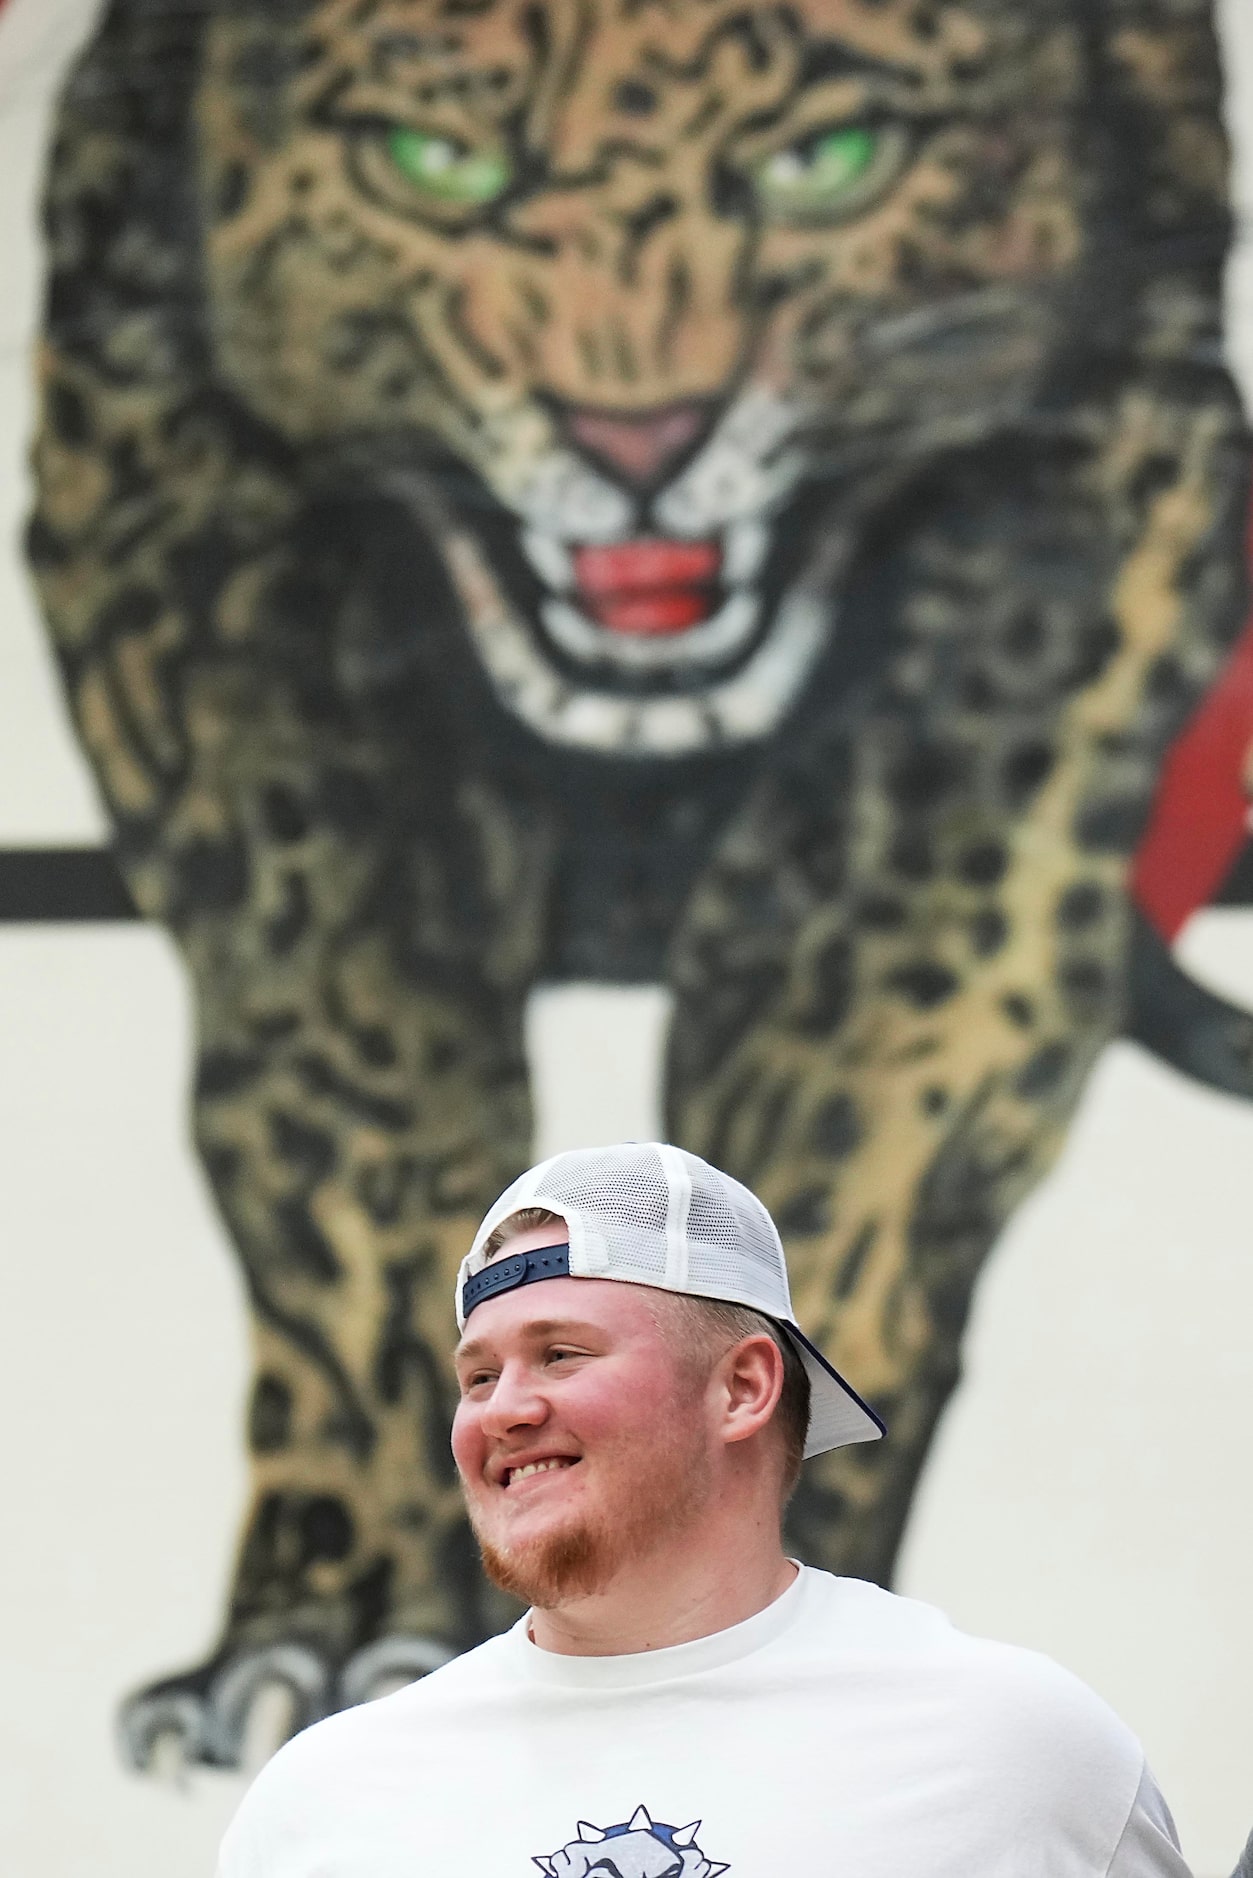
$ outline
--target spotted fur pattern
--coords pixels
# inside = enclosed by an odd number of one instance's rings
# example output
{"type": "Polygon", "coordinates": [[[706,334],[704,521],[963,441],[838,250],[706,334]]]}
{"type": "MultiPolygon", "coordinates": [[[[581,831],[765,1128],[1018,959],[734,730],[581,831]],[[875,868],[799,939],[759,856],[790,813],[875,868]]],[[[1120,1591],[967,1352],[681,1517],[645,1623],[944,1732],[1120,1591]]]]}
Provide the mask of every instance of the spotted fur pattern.
{"type": "Polygon", "coordinates": [[[1240,626],[1247,451],[1218,336],[1227,180],[1212,19],[1202,0],[268,0],[113,0],[64,97],[49,182],[50,286],[30,554],[80,734],[97,772],[135,899],[178,940],[198,999],[195,1135],[245,1272],[255,1325],[254,1494],[223,1642],[207,1665],[148,1690],[128,1710],[133,1754],[173,1727],[191,1758],[232,1762],[256,1684],[285,1678],[303,1721],[476,1640],[506,1614],[478,1576],[448,1456],[452,1276],[481,1210],[530,1157],[522,1009],[535,983],[577,977],[671,985],[667,1129],[760,1191],[785,1232],[801,1319],[889,1419],[891,1440],[811,1462],[792,1512],[795,1543],[824,1566],[885,1577],[938,1414],[953,1386],[973,1281],[1007,1216],[1051,1164],[1094,1058],[1124,1021],[1131,917],[1123,883],[1166,747],[1240,626]],[[720,569],[721,589],[691,631],[631,635],[597,626],[578,572],[639,539],[681,545],[720,569]],[[817,208],[794,194],[823,138],[856,182],[817,208]],[[470,159],[463,198],[413,183],[414,155],[439,166],[470,159]]]}

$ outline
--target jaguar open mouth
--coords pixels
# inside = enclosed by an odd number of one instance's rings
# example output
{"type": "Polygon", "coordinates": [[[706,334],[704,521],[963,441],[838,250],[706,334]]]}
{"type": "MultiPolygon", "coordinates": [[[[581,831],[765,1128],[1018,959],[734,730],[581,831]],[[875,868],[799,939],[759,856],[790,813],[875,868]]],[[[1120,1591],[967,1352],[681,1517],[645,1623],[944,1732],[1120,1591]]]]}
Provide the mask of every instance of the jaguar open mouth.
{"type": "Polygon", "coordinates": [[[561,503],[552,501],[547,526],[499,507],[457,514],[428,503],[427,518],[460,601],[474,647],[507,709],[550,742],[633,758],[682,757],[759,739],[773,732],[831,637],[834,620],[832,585],[846,535],[831,526],[825,492],[815,487],[787,504],[740,515],[699,536],[640,520],[638,533],[582,526],[573,514],[566,534],[561,503]]]}

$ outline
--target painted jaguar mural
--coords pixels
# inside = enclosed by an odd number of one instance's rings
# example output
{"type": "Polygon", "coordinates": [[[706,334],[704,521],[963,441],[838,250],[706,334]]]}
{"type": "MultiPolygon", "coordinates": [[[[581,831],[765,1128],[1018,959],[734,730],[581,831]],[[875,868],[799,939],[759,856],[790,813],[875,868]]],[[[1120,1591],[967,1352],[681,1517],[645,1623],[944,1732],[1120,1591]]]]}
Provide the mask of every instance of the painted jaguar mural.
{"type": "Polygon", "coordinates": [[[30,555],[77,724],[108,804],[130,893],[181,946],[198,1002],[195,1136],[243,1267],[255,1322],[254,1493],[223,1638],[211,1660],[132,1699],[125,1730],[138,1763],[172,1730],[190,1759],[231,1764],[258,1685],[286,1680],[301,1723],[474,1642],[508,1614],[478,1573],[449,1458],[451,1280],[481,1210],[530,1158],[523,1006],[536,984],[576,978],[671,988],[666,1130],[759,1190],[785,1232],[801,1318],[887,1417],[891,1439],[813,1462],[791,1511],[793,1544],[819,1564],[885,1578],[958,1357],[973,1282],[1006,1217],[1050,1166],[1095,1057],[1122,1030],[1223,1089],[1253,1094],[1251,1025],[1178,973],[1156,907],[1173,880],[1168,750],[1244,680],[1246,433],[1221,355],[1219,284],[1229,233],[1216,45],[1205,0],[112,0],[64,95],[48,184],[49,289],[30,555]]]}

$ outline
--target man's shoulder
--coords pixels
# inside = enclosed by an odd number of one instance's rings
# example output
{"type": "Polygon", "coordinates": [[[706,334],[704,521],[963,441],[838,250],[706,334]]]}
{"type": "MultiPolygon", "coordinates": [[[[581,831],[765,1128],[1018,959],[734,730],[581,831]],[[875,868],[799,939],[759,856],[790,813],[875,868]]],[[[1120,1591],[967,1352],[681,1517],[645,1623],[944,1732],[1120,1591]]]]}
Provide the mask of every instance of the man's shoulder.
{"type": "MultiPolygon", "coordinates": [[[[1144,1753],[1134,1734],[1094,1690],[1051,1658],[1019,1645],[968,1635],[933,1607],[868,1584],[816,1575],[809,1637],[814,1663],[810,1684],[819,1702],[843,1702],[861,1737],[896,1743],[910,1739],[939,1782],[967,1792],[983,1818],[1001,1822],[1016,1844],[1071,1848],[1072,1861],[1057,1868],[1105,1871],[1131,1814],[1144,1772],[1144,1753]]],[[[798,1670],[805,1639],[796,1637],[798,1670]]]]}
{"type": "Polygon", "coordinates": [[[1074,1673],[1046,1655],[1015,1645],[956,1634],[961,1640],[962,1670],[951,1717],[955,1743],[981,1766],[985,1803],[1004,1811],[1026,1843],[1071,1845],[1080,1869],[1105,1870],[1128,1821],[1146,1768],[1139,1739],[1097,1692],[1074,1673]]]}
{"type": "Polygon", "coordinates": [[[220,1868],[223,1878],[249,1878],[269,1861],[269,1848],[317,1830],[317,1822],[348,1800],[359,1786],[387,1778],[389,1765],[410,1765],[415,1749],[426,1750],[433,1740],[448,1741],[455,1733],[458,1714],[473,1718],[484,1699],[507,1674],[508,1638],[494,1638],[389,1695],[344,1710],[316,1722],[284,1744],[264,1766],[249,1789],[225,1837],[220,1868]]]}
{"type": "Polygon", "coordinates": [[[1030,1761],[1040,1770],[1053,1766],[1064,1780],[1086,1766],[1120,1778],[1133,1793],[1144,1762],[1139,1741],[1102,1698],[1078,1676],[1045,1654],[1023,1646],[964,1633],[936,1608],[867,1583],[815,1574],[817,1620],[847,1670],[863,1670],[862,1700],[876,1683],[890,1700],[911,1696],[934,1706],[994,1761],[1030,1761]]]}

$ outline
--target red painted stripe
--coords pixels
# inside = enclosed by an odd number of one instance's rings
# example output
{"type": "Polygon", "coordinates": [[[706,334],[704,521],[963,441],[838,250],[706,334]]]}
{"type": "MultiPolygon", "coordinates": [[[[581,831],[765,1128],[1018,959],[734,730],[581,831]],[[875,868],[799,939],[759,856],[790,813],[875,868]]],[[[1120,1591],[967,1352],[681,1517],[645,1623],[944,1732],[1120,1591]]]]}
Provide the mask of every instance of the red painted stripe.
{"type": "Polygon", "coordinates": [[[1253,742],[1253,621],[1252,617],[1225,667],[1166,755],[1149,823],[1134,859],[1131,880],[1133,896],[1144,913],[1166,940],[1173,940],[1191,913],[1212,900],[1250,835],[1250,804],[1245,777],[1253,742]]]}

